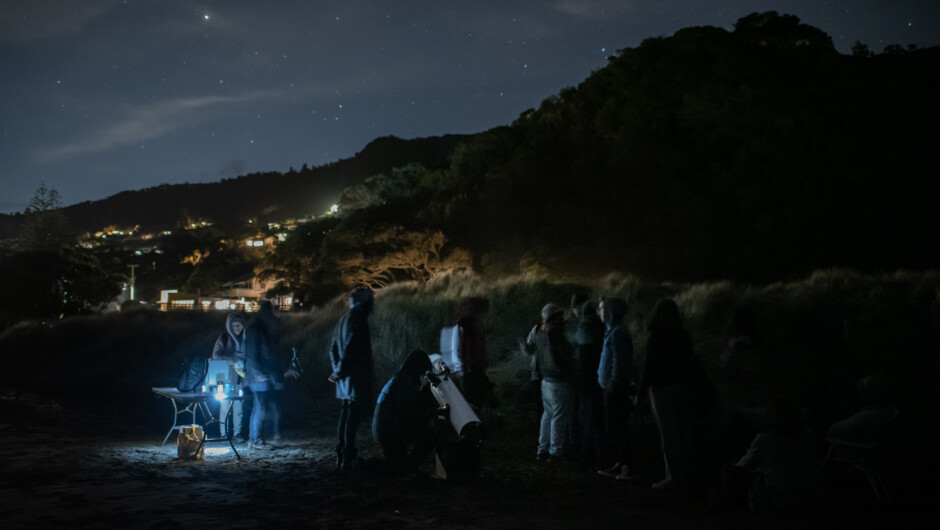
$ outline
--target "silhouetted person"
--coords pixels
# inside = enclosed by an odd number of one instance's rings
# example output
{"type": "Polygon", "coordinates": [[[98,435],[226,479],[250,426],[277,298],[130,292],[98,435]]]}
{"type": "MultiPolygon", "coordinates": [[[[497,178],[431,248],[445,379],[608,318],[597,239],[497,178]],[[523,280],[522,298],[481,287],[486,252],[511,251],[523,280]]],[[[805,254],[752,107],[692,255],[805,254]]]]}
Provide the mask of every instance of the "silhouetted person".
{"type": "Polygon", "coordinates": [[[386,459],[395,474],[404,474],[418,467],[425,459],[436,444],[436,440],[433,424],[438,408],[437,403],[430,391],[425,375],[432,368],[428,353],[417,349],[407,357],[396,374],[384,385],[378,397],[372,424],[372,432],[375,439],[382,447],[386,459]]]}
{"type": "Polygon", "coordinates": [[[608,452],[606,429],[604,425],[604,390],[598,383],[597,376],[606,328],[597,313],[598,302],[586,300],[577,311],[578,321],[574,334],[574,342],[578,360],[577,391],[579,399],[578,416],[579,438],[584,464],[595,469],[602,464],[606,464],[609,457],[608,452]]]}
{"type": "Polygon", "coordinates": [[[250,419],[249,436],[252,449],[265,449],[264,429],[266,421],[270,419],[274,428],[275,435],[279,438],[279,423],[280,413],[277,401],[273,395],[279,386],[283,385],[282,375],[283,371],[275,352],[277,338],[279,331],[279,324],[270,301],[263,301],[246,332],[246,372],[245,381],[253,395],[253,406],[250,419]]]}
{"type": "Polygon", "coordinates": [[[744,451],[757,431],[756,420],[762,412],[761,372],[756,324],[753,313],[743,309],[737,309],[732,319],[728,341],[717,362],[717,369],[720,375],[720,393],[719,410],[724,437],[723,444],[730,453],[728,457],[739,454],[744,451]]]}
{"type": "Polygon", "coordinates": [[[634,410],[631,395],[635,388],[635,370],[633,364],[633,347],[632,336],[624,320],[627,312],[627,302],[620,298],[608,297],[601,300],[598,306],[598,315],[606,328],[597,373],[599,385],[604,391],[605,422],[611,446],[612,457],[616,459],[614,465],[609,468],[598,470],[600,474],[624,480],[633,478],[632,461],[629,432],[629,418],[634,410]]]}
{"type": "Polygon", "coordinates": [[[351,291],[349,299],[350,308],[339,320],[334,330],[330,351],[330,357],[333,371],[328,380],[336,384],[336,397],[342,404],[337,430],[337,467],[343,471],[349,471],[357,457],[356,434],[359,422],[367,415],[373,399],[373,385],[374,379],[371,340],[368,318],[374,307],[374,292],[366,286],[358,286],[351,291]]]}
{"type": "Polygon", "coordinates": [[[824,500],[824,491],[820,475],[820,463],[815,438],[802,420],[799,409],[788,398],[776,398],[769,410],[769,428],[756,436],[747,452],[736,464],[725,469],[725,481],[732,494],[742,497],[746,496],[750,508],[754,513],[783,515],[804,513],[818,508],[824,500]]]}
{"type": "Polygon", "coordinates": [[[662,299],[657,302],[647,327],[649,332],[646,349],[646,358],[639,385],[638,400],[648,397],[655,421],[659,430],[665,469],[664,480],[653,484],[653,490],[662,490],[690,485],[691,480],[694,437],[694,400],[693,387],[696,380],[698,365],[693,353],[691,338],[683,326],[676,303],[670,299],[662,299]]]}

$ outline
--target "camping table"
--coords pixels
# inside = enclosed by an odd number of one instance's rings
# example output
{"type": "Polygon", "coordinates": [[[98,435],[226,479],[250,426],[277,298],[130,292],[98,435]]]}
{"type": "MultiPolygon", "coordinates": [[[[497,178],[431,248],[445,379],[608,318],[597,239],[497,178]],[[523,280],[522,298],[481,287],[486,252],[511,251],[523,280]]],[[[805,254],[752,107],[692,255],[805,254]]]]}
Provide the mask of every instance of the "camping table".
{"type": "MultiPolygon", "coordinates": [[[[179,416],[186,413],[191,414],[192,418],[191,423],[196,423],[196,411],[201,412],[206,423],[206,428],[213,423],[227,424],[232,416],[234,407],[229,407],[226,418],[216,419],[212,414],[206,402],[210,399],[215,399],[215,393],[209,392],[181,392],[174,387],[153,387],[152,391],[159,396],[170,399],[174,409],[173,423],[160,446],[165,444],[172,432],[187,424],[179,424],[179,416]]],[[[204,436],[201,443],[226,441],[229,445],[239,461],[240,457],[231,438],[232,429],[226,429],[226,437],[208,438],[207,429],[203,429],[204,436]]],[[[242,400],[244,396],[228,396],[224,399],[232,401],[242,400]]]]}

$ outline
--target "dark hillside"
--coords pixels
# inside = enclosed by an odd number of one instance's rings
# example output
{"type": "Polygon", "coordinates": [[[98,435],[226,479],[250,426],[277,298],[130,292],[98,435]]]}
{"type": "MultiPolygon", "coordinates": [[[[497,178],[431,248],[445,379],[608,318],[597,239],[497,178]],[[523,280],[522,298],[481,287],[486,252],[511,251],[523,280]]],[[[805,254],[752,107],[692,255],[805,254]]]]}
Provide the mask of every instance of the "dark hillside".
{"type": "MultiPolygon", "coordinates": [[[[270,172],[247,175],[214,183],[163,185],[141,190],[125,191],[99,201],[89,201],[66,207],[62,210],[75,232],[93,231],[109,225],[126,226],[140,225],[143,230],[158,230],[180,224],[189,218],[213,220],[224,228],[237,226],[250,217],[275,220],[323,213],[337,200],[343,189],[372,175],[414,162],[433,168],[445,164],[455,145],[466,137],[460,135],[405,140],[391,136],[375,139],[353,157],[323,166],[290,171],[286,173],[270,172]]],[[[22,222],[22,215],[0,215],[0,238],[14,236],[22,222]]]]}
{"type": "Polygon", "coordinates": [[[521,116],[509,127],[475,137],[451,168],[461,185],[473,191],[460,218],[444,218],[451,240],[480,254],[494,253],[511,258],[508,273],[527,258],[552,259],[559,272],[630,270],[666,278],[732,277],[757,280],[791,277],[820,267],[847,266],[870,270],[931,267],[940,262],[940,214],[932,188],[939,174],[934,149],[939,144],[937,88],[940,84],[940,47],[863,57],[839,55],[823,32],[798,23],[796,18],[772,13],[742,18],[734,32],[708,27],[683,29],[670,38],[647,39],[636,49],[625,49],[576,88],[568,88],[521,116]]]}

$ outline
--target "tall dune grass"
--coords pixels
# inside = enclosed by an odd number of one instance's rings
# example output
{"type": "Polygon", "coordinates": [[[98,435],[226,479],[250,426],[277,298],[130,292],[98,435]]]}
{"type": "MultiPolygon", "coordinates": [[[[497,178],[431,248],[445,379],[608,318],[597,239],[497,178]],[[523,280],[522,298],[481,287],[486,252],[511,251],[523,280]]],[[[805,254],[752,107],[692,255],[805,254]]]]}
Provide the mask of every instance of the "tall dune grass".
{"type": "MultiPolygon", "coordinates": [[[[770,390],[806,395],[833,377],[853,379],[878,370],[914,385],[936,376],[937,347],[930,315],[934,291],[940,284],[940,271],[867,275],[848,270],[825,270],[798,281],[761,286],[744,285],[728,281],[693,284],[649,282],[633,275],[613,274],[593,283],[558,282],[518,277],[489,282],[474,274],[443,275],[422,283],[400,283],[378,291],[371,326],[378,377],[383,380],[395,370],[410,350],[437,351],[439,328],[459,297],[482,296],[491,301],[484,323],[490,346],[494,379],[501,385],[519,385],[527,376],[528,358],[518,352],[516,344],[538,320],[540,308],[549,301],[567,306],[572,294],[624,297],[629,303],[628,323],[633,333],[638,366],[645,356],[645,322],[658,298],[671,297],[677,301],[703,364],[716,378],[715,364],[729,337],[729,324],[736,310],[750,311],[755,317],[763,367],[776,387],[770,390]]],[[[138,311],[72,318],[49,325],[22,323],[0,334],[0,354],[4,367],[0,380],[5,385],[44,390],[57,385],[93,384],[122,391],[132,387],[173,386],[180,361],[191,352],[210,352],[213,340],[222,330],[225,315],[212,313],[138,311]]],[[[330,391],[328,348],[336,321],[347,307],[345,296],[307,313],[282,313],[281,353],[286,356],[295,347],[306,369],[303,387],[311,395],[330,391]]]]}

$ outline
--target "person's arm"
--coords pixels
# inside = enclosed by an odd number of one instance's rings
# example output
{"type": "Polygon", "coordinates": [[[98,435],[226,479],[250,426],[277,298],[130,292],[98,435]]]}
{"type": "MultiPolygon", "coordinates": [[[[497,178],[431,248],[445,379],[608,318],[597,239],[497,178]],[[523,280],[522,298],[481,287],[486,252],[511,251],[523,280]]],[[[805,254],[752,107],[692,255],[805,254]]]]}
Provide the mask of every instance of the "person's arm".
{"type": "Polygon", "coordinates": [[[760,433],[755,437],[745,455],[741,457],[735,466],[752,470],[756,469],[762,460],[763,448],[766,436],[764,433],[760,433]]]}
{"type": "Polygon", "coordinates": [[[227,360],[231,362],[235,362],[234,354],[226,356],[225,351],[226,334],[220,334],[214,344],[212,353],[211,358],[214,360],[227,360]]]}

